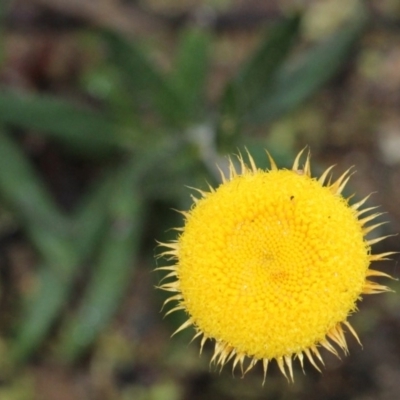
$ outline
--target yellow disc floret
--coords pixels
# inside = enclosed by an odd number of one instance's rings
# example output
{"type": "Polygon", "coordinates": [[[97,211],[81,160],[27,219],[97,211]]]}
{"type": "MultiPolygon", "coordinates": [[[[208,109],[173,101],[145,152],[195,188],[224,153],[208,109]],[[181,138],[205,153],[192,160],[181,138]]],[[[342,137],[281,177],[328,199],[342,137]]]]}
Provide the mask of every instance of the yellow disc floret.
{"type": "Polygon", "coordinates": [[[386,291],[386,287],[366,280],[366,276],[386,274],[368,269],[371,261],[383,258],[389,254],[370,256],[370,243],[365,238],[365,233],[375,227],[364,228],[364,224],[378,215],[374,214],[361,220],[359,208],[363,202],[351,206],[340,194],[349,177],[347,172],[334,183],[323,187],[328,171],[318,180],[311,177],[309,157],[303,170],[298,169],[299,155],[292,170],[278,170],[273,161],[271,171],[258,170],[250,156],[251,168],[247,167],[240,156],[242,170],[239,175],[231,162],[230,178],[216,189],[204,194],[186,215],[185,225],[176,243],[164,244],[170,249],[163,253],[176,257],[176,266],[160,268],[169,270],[174,281],[160,287],[177,293],[166,301],[177,300],[179,305],[172,310],[184,309],[190,318],[180,329],[194,324],[198,336],[203,335],[202,345],[207,338],[215,339],[216,347],[213,360],[223,365],[231,358],[242,365],[246,356],[251,359],[250,368],[259,360],[263,361],[265,372],[269,361],[275,359],[284,375],[286,366],[292,378],[292,358],[294,354],[303,362],[303,352],[317,369],[313,356],[321,357],[317,346],[320,345],[337,354],[329,339],[347,351],[342,324],[355,334],[346,319],[356,308],[356,303],[362,294],[386,291]]]}

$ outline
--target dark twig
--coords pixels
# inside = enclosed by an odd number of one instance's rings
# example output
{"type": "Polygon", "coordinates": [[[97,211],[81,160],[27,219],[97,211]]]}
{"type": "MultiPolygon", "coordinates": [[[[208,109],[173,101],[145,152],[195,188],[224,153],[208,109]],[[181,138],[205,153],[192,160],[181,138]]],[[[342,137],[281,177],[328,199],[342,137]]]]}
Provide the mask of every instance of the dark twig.
{"type": "Polygon", "coordinates": [[[186,25],[193,25],[206,26],[210,29],[217,31],[227,31],[249,29],[253,29],[264,23],[276,20],[281,18],[281,13],[275,9],[262,11],[247,9],[238,9],[219,14],[207,7],[201,7],[190,11],[167,15],[144,10],[135,5],[123,5],[118,2],[112,2],[105,0],[90,1],[86,0],[32,0],[16,2],[5,17],[5,25],[8,29],[20,31],[66,31],[78,29],[88,26],[100,26],[131,35],[140,35],[157,32],[164,30],[169,31],[181,28],[186,25]]]}

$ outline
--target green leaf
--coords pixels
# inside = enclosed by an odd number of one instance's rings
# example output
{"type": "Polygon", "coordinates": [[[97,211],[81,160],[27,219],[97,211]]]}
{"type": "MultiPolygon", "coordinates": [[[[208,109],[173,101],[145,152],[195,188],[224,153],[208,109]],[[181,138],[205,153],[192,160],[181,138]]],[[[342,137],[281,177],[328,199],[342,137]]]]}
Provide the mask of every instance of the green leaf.
{"type": "Polygon", "coordinates": [[[26,233],[39,252],[43,260],[43,265],[39,272],[38,281],[39,289],[28,304],[18,330],[12,351],[14,360],[20,360],[26,356],[42,342],[55,318],[59,313],[65,302],[71,280],[71,276],[78,264],[77,254],[70,241],[70,236],[73,231],[73,225],[65,215],[61,214],[48,192],[19,147],[6,133],[0,131],[0,195],[10,206],[20,221],[26,233]]]}
{"type": "Polygon", "coordinates": [[[192,28],[184,31],[180,44],[177,56],[175,62],[175,67],[169,79],[169,83],[180,95],[185,102],[193,117],[198,117],[204,106],[204,99],[205,83],[207,75],[209,58],[209,54],[211,38],[209,33],[201,29],[196,28],[192,28]]]}
{"type": "Polygon", "coordinates": [[[74,244],[74,247],[79,256],[79,260],[85,260],[92,256],[94,250],[96,250],[104,235],[107,230],[108,220],[107,210],[108,212],[110,193],[113,192],[115,184],[115,170],[111,169],[106,175],[101,177],[98,182],[95,183],[91,189],[81,201],[77,209],[73,214],[71,218],[74,229],[71,238],[74,244]]]}
{"type": "MultiPolygon", "coordinates": [[[[0,131],[0,197],[7,203],[24,226],[36,227],[37,230],[45,231],[47,235],[64,235],[68,235],[71,225],[66,216],[60,212],[48,190],[35,172],[32,166],[27,160],[19,146],[4,131],[0,131]]],[[[32,238],[35,244],[35,234],[32,238]]]]}
{"type": "Polygon", "coordinates": [[[62,330],[63,334],[60,349],[61,357],[66,361],[70,362],[76,359],[96,338],[108,323],[117,309],[124,294],[131,280],[134,269],[133,263],[137,255],[142,230],[143,206],[136,180],[136,169],[131,164],[116,180],[109,209],[110,223],[108,232],[104,239],[97,263],[93,271],[93,276],[88,285],[85,296],[77,314],[70,320],[62,330]]]}
{"type": "Polygon", "coordinates": [[[67,101],[46,95],[30,94],[8,90],[0,90],[0,122],[31,130],[38,130],[42,134],[49,136],[61,141],[77,150],[93,153],[98,152],[107,153],[122,146],[118,136],[118,128],[106,114],[85,108],[81,108],[67,101]]]}
{"type": "Polygon", "coordinates": [[[29,226],[28,230],[30,238],[39,243],[43,257],[43,263],[39,268],[37,288],[25,301],[26,303],[19,322],[16,328],[15,339],[12,346],[12,357],[14,361],[21,362],[31,355],[41,344],[45,339],[51,327],[66,305],[74,283],[75,276],[81,266],[97,247],[106,229],[106,223],[108,199],[114,184],[114,176],[111,175],[93,188],[87,195],[71,220],[72,229],[70,237],[63,237],[29,226]]]}
{"type": "Polygon", "coordinates": [[[57,316],[61,315],[61,311],[65,306],[65,302],[70,292],[72,280],[70,276],[61,274],[49,265],[41,265],[37,277],[37,287],[34,294],[25,300],[26,303],[20,320],[16,327],[15,338],[11,344],[11,350],[10,357],[14,362],[21,363],[35,351],[42,344],[57,316]]]}
{"type": "Polygon", "coordinates": [[[352,21],[335,33],[321,43],[312,48],[305,54],[301,56],[297,62],[287,65],[279,71],[273,84],[265,94],[264,99],[257,104],[253,109],[248,111],[246,117],[246,121],[250,123],[263,123],[272,120],[293,109],[321,88],[321,86],[334,76],[347,59],[351,50],[359,37],[365,26],[366,20],[365,15],[360,15],[357,19],[352,21]]]}
{"type": "Polygon", "coordinates": [[[103,30],[101,33],[108,47],[110,60],[118,67],[124,76],[132,97],[136,100],[138,107],[150,106],[169,124],[173,126],[179,126],[183,124],[189,112],[185,103],[168,83],[166,79],[147,59],[139,48],[135,43],[129,41],[123,37],[113,32],[103,30]]]}
{"type": "Polygon", "coordinates": [[[241,127],[242,118],[263,98],[271,85],[276,72],[281,66],[283,61],[291,48],[294,40],[297,36],[299,29],[300,18],[297,14],[292,17],[275,26],[272,31],[268,31],[259,48],[228,85],[222,98],[221,107],[221,117],[219,131],[220,136],[219,141],[230,140],[234,139],[238,133],[241,127]]]}
{"type": "Polygon", "coordinates": [[[294,40],[298,36],[300,18],[297,14],[290,18],[284,21],[275,27],[272,32],[268,32],[260,47],[249,61],[239,72],[231,84],[233,86],[237,100],[237,104],[240,106],[240,113],[246,112],[254,106],[264,94],[266,90],[270,85],[275,73],[282,64],[293,44],[294,40]]]}

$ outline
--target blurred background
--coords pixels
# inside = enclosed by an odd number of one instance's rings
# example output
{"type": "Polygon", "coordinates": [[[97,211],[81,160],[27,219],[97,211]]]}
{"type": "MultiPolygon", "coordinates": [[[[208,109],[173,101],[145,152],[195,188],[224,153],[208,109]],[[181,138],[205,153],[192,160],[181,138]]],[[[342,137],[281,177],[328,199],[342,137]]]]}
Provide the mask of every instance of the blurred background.
{"type": "MultiPolygon", "coordinates": [[[[395,293],[367,297],[359,304],[360,312],[349,318],[363,342],[362,348],[348,335],[350,355],[339,360],[323,351],[327,366],[321,375],[307,364],[304,375],[296,362],[294,384],[288,384],[272,364],[263,388],[261,367],[256,367],[243,379],[233,378],[229,365],[220,373],[209,366],[213,345],[208,344],[199,358],[198,343],[188,344],[193,334],[189,329],[170,339],[171,333],[186,319],[182,312],[163,318],[159,310],[167,295],[154,289],[163,274],[153,270],[167,261],[155,260],[156,240],[169,241],[176,235],[170,228],[182,226],[182,217],[172,209],[186,210],[191,204],[190,187],[206,188],[219,183],[217,164],[224,170],[228,155],[248,148],[261,168],[268,165],[263,148],[267,148],[281,167],[289,167],[298,151],[308,144],[312,154],[314,175],[335,163],[335,177],[354,164],[356,172],[345,194],[357,200],[373,192],[367,206],[380,205],[387,223],[374,232],[377,237],[400,231],[400,4],[397,0],[269,0],[1,0],[0,7],[0,400],[144,400],[257,399],[394,400],[400,392],[400,300],[395,293]]],[[[398,235],[374,246],[374,252],[400,251],[398,235]]],[[[397,257],[376,267],[394,276],[399,276],[397,257]]],[[[394,281],[388,284],[399,293],[400,284],[394,281]]]]}

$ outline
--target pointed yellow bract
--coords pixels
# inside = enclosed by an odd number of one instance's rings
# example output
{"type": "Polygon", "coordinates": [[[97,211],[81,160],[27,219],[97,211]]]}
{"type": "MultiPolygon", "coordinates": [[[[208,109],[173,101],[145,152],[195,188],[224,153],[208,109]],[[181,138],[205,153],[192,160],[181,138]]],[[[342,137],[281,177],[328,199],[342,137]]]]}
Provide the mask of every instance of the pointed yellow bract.
{"type": "Polygon", "coordinates": [[[312,178],[309,155],[300,170],[300,153],[294,162],[292,170],[278,169],[270,154],[271,170],[259,170],[249,154],[249,167],[239,155],[240,172],[230,161],[229,176],[223,176],[223,183],[215,190],[208,192],[199,191],[201,198],[196,200],[192,209],[184,213],[185,223],[176,242],[160,244],[167,249],[160,255],[172,257],[177,261],[174,266],[157,268],[168,271],[170,282],[161,284],[159,288],[174,293],[165,303],[176,302],[176,306],[166,314],[183,309],[189,318],[176,332],[194,325],[196,337],[201,336],[201,349],[207,339],[215,339],[215,350],[211,361],[222,366],[232,359],[234,369],[238,364],[245,373],[261,359],[265,374],[270,360],[276,360],[280,370],[287,378],[293,380],[292,359],[297,357],[303,367],[303,355],[319,370],[318,363],[322,363],[320,346],[337,355],[334,343],[347,353],[347,346],[344,334],[346,328],[358,339],[347,319],[356,309],[356,303],[362,295],[387,291],[387,287],[371,281],[370,277],[389,276],[381,272],[369,269],[370,262],[383,259],[392,253],[370,255],[370,245],[382,239],[366,240],[365,235],[380,224],[364,226],[380,214],[359,217],[370,209],[360,209],[367,199],[351,205],[341,194],[350,176],[349,170],[332,183],[329,177],[331,167],[318,179],[312,178]],[[246,358],[250,359],[248,367],[243,366],[246,358]]]}

